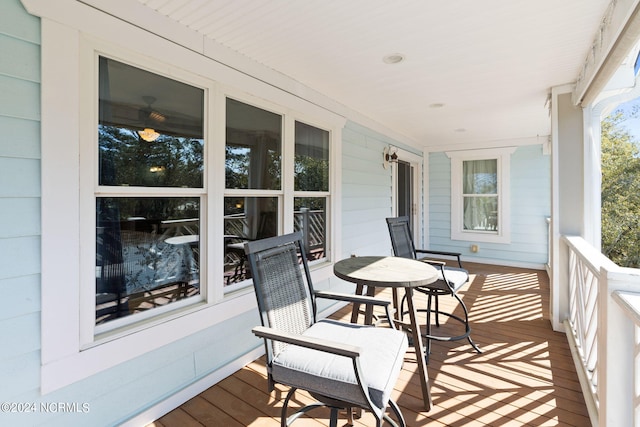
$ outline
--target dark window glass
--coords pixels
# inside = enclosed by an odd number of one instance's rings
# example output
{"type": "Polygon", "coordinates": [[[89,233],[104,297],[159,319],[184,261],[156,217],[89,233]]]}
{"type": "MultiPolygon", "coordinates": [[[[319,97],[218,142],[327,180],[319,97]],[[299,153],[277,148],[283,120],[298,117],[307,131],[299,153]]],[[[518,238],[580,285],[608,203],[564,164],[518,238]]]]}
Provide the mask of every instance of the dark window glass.
{"type": "Polygon", "coordinates": [[[225,161],[226,183],[226,189],[246,189],[277,190],[281,189],[282,119],[280,115],[231,99],[226,100],[226,157],[225,161]]]}
{"type": "Polygon", "coordinates": [[[96,205],[96,324],[102,323],[184,299],[200,293],[200,271],[199,264],[200,242],[200,199],[192,197],[182,198],[152,197],[97,197],[96,205]]]}
{"type": "Polygon", "coordinates": [[[327,257],[326,250],[327,245],[326,238],[326,233],[327,229],[326,224],[327,199],[324,197],[296,197],[294,200],[294,231],[301,231],[303,235],[303,240],[308,259],[313,260],[327,257]]]}
{"type": "Polygon", "coordinates": [[[224,281],[225,285],[242,281],[250,277],[247,267],[244,252],[244,242],[278,235],[278,197],[225,197],[224,202],[225,207],[224,216],[224,257],[224,281]]]}
{"type": "Polygon", "coordinates": [[[99,119],[98,132],[99,154],[99,184],[106,186],[180,187],[202,188],[204,165],[203,150],[204,142],[203,138],[204,90],[110,59],[101,57],[99,61],[99,119]]]}
{"type": "Polygon", "coordinates": [[[329,187],[329,132],[300,122],[295,122],[295,191],[328,191],[329,187]]]}

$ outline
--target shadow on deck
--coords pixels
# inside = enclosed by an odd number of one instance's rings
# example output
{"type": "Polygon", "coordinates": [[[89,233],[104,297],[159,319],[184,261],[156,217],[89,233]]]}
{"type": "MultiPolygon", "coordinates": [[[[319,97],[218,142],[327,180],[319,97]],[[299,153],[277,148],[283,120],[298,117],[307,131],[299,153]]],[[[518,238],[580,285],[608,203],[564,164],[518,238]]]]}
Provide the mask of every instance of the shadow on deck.
{"type": "MultiPolygon", "coordinates": [[[[430,412],[422,412],[421,392],[414,355],[408,353],[393,396],[401,408],[408,426],[589,426],[590,422],[565,334],[552,331],[549,319],[549,280],[545,271],[465,263],[472,276],[470,282],[461,289],[460,293],[469,309],[473,340],[484,350],[478,355],[465,341],[449,342],[434,342],[428,368],[434,407],[430,412]]],[[[257,360],[164,416],[151,425],[156,427],[195,426],[278,426],[281,405],[287,390],[281,386],[269,396],[266,392],[266,372],[263,360],[257,360]]],[[[298,420],[295,425],[328,426],[328,411],[311,412],[312,418],[298,420]]],[[[443,297],[440,303],[443,309],[457,310],[453,298],[443,297]]],[[[366,414],[354,425],[365,426],[374,425],[372,416],[366,414]]],[[[351,310],[347,306],[331,317],[348,319],[351,310]]],[[[308,402],[310,398],[299,392],[291,406],[308,402]]],[[[440,330],[459,327],[458,322],[448,322],[443,317],[440,330]]],[[[419,293],[419,304],[426,306],[426,299],[419,293]]],[[[339,425],[346,425],[346,418],[340,421],[339,425]]]]}

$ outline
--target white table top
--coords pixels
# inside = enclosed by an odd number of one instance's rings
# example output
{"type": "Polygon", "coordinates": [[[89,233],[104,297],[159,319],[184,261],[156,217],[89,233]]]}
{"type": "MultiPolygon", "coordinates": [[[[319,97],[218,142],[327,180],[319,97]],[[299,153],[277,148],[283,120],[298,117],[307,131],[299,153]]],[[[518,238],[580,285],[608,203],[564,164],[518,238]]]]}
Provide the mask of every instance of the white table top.
{"type": "Polygon", "coordinates": [[[176,236],[168,238],[165,241],[166,243],[175,245],[184,244],[189,244],[199,242],[199,235],[179,235],[181,236],[176,236]]]}

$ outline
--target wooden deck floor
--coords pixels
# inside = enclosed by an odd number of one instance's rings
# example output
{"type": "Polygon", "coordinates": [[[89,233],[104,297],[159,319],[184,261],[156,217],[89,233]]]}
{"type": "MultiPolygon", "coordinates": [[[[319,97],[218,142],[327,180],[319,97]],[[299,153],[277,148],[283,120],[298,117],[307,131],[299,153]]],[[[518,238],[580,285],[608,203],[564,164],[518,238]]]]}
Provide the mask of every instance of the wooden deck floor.
{"type": "MultiPolygon", "coordinates": [[[[408,426],[589,426],[590,422],[565,335],[552,331],[548,318],[549,286],[547,272],[467,263],[473,278],[460,292],[470,312],[473,339],[484,351],[479,355],[464,341],[434,343],[428,368],[434,405],[430,412],[421,411],[421,395],[414,354],[409,350],[393,396],[400,406],[408,426]]],[[[280,388],[270,396],[266,392],[265,368],[262,360],[257,360],[151,424],[156,427],[191,426],[278,426],[281,405],[286,389],[280,388]]],[[[327,411],[319,410],[310,414],[315,418],[300,419],[294,424],[300,426],[328,426],[327,411]]],[[[355,426],[374,426],[373,417],[365,413],[355,426]]],[[[347,318],[350,312],[345,308],[334,316],[347,318]]],[[[306,402],[308,397],[298,392],[297,402],[306,402]]],[[[441,305],[455,300],[441,297],[441,305]]],[[[440,329],[454,327],[447,322],[440,329]]],[[[347,425],[344,418],[338,425],[347,425]]]]}

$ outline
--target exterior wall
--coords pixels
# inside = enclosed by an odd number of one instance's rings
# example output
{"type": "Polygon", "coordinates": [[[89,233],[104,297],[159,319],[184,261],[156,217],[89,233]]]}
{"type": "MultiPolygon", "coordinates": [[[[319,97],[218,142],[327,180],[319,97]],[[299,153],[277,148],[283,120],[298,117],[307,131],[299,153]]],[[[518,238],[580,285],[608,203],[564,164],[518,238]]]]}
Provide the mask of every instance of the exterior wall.
{"type": "Polygon", "coordinates": [[[391,245],[385,219],[392,214],[392,176],[391,169],[384,169],[382,165],[382,155],[384,147],[399,143],[353,122],[348,122],[343,132],[342,207],[342,258],[354,254],[359,256],[391,254],[391,245]]]}
{"type": "Polygon", "coordinates": [[[464,258],[470,261],[529,267],[542,269],[548,258],[547,241],[548,234],[546,220],[551,215],[551,161],[549,156],[543,154],[542,145],[519,146],[511,158],[510,184],[511,188],[511,244],[481,243],[470,241],[451,240],[451,162],[444,152],[434,152],[429,155],[429,176],[428,180],[429,190],[429,234],[430,248],[460,252],[464,258]],[[478,253],[472,253],[469,247],[476,243],[480,249],[478,253]]]}
{"type": "MultiPolygon", "coordinates": [[[[40,166],[40,20],[28,14],[18,0],[5,0],[0,7],[0,58],[0,71],[0,159],[0,286],[4,291],[0,306],[0,336],[3,342],[0,353],[0,402],[33,403],[38,413],[0,413],[0,425],[114,425],[132,421],[141,425],[168,409],[166,402],[178,395],[186,400],[185,388],[193,393],[224,377],[226,371],[261,350],[263,344],[252,336],[250,328],[260,322],[256,311],[250,310],[244,314],[197,333],[185,332],[185,338],[43,396],[40,388],[41,342],[40,311],[41,285],[40,222],[41,171],[40,166]],[[44,405],[66,404],[63,410],[42,411],[44,405]]],[[[390,244],[384,219],[391,214],[391,172],[382,168],[382,149],[390,144],[402,145],[395,141],[354,122],[349,122],[344,130],[342,189],[343,242],[338,258],[353,254],[390,254],[390,244]]],[[[316,282],[317,287],[348,290],[353,287],[333,277],[316,282]]]]}
{"type": "Polygon", "coordinates": [[[0,402],[33,404],[32,413],[0,412],[0,425],[98,426],[119,424],[230,363],[242,358],[248,352],[263,346],[250,332],[250,328],[259,322],[257,311],[251,311],[232,320],[187,337],[179,341],[42,397],[40,390],[40,193],[40,20],[26,13],[18,0],[4,0],[0,5],[0,127],[0,286],[3,296],[0,303],[0,402]],[[62,409],[56,409],[59,402],[68,406],[62,409]]]}
{"type": "MultiPolygon", "coordinates": [[[[27,396],[38,395],[40,352],[39,326],[40,298],[40,182],[39,161],[40,155],[39,134],[40,130],[39,93],[40,76],[39,57],[40,31],[39,20],[26,14],[18,0],[11,0],[0,3],[0,86],[0,290],[3,296],[0,300],[0,339],[3,343],[0,349],[0,402],[20,401],[27,396]]],[[[9,416],[3,411],[0,415],[0,425],[10,425],[14,422],[4,422],[9,416]]]]}
{"type": "MultiPolygon", "coordinates": [[[[41,171],[40,166],[40,20],[26,13],[19,0],[3,0],[0,6],[0,153],[0,288],[3,292],[0,308],[0,402],[45,404],[66,404],[65,410],[31,413],[0,413],[0,425],[115,425],[134,419],[138,425],[151,420],[153,414],[160,415],[155,405],[167,409],[166,401],[178,395],[186,399],[198,387],[205,388],[243,360],[261,350],[262,344],[250,334],[250,328],[259,322],[257,311],[253,310],[197,333],[184,332],[185,338],[43,396],[40,390],[41,341],[40,312],[41,279],[40,224],[41,171]]],[[[341,198],[335,201],[340,207],[341,247],[335,259],[356,255],[391,254],[391,247],[384,218],[392,214],[392,171],[382,167],[382,151],[387,145],[403,146],[399,142],[354,121],[348,121],[342,133],[341,198]]],[[[531,259],[533,245],[536,262],[546,261],[546,227],[543,219],[549,214],[548,189],[549,163],[539,146],[520,147],[512,159],[512,196],[521,195],[522,199],[514,199],[512,234],[515,241],[506,248],[483,244],[482,257],[513,262],[531,259]],[[532,204],[527,204],[527,195],[538,195],[532,204]]],[[[449,175],[448,160],[442,152],[430,155],[429,231],[433,248],[461,250],[469,259],[468,242],[452,242],[447,239],[449,227],[449,175]]],[[[352,285],[328,276],[316,283],[318,288],[352,289],[352,285]]]]}

